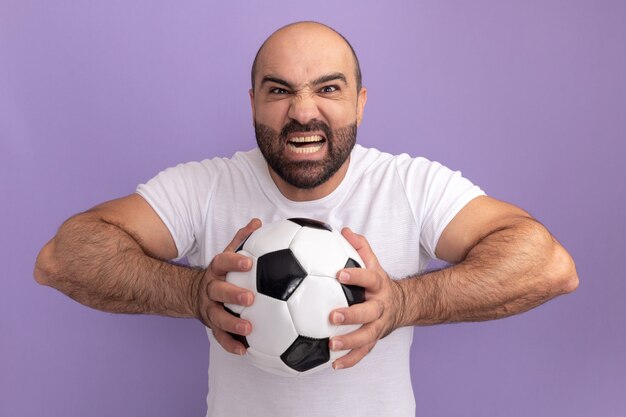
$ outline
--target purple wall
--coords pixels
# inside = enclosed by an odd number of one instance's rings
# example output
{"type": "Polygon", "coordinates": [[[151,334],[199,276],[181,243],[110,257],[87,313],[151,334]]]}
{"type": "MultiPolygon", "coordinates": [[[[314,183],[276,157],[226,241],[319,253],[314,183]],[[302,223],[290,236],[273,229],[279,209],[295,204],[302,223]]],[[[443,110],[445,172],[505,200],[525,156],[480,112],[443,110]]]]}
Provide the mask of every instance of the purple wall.
{"type": "Polygon", "coordinates": [[[581,279],[579,291],[520,316],[489,323],[450,325],[416,329],[412,368],[419,416],[619,417],[626,415],[626,281],[623,274],[626,192],[623,169],[626,152],[626,3],[622,1],[444,1],[340,2],[323,0],[310,4],[273,0],[263,2],[139,1],[53,1],[1,0],[0,7],[0,169],[2,274],[0,280],[0,417],[66,416],[201,416],[205,409],[207,344],[203,329],[197,321],[144,316],[121,316],[94,311],[34,282],[31,272],[37,252],[65,218],[102,201],[131,193],[137,185],[172,164],[219,155],[225,156],[254,145],[247,94],[250,63],[261,41],[278,26],[299,19],[321,20],[344,32],[360,55],[369,99],[358,141],[388,151],[423,155],[460,170],[492,195],[524,207],[546,224],[574,256],[581,279]]]}

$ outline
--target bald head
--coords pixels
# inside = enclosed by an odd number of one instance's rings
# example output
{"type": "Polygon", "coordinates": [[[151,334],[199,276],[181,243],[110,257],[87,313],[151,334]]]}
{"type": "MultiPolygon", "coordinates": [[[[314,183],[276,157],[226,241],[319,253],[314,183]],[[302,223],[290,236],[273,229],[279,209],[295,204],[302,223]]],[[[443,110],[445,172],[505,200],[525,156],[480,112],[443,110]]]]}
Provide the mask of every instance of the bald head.
{"type": "MultiPolygon", "coordinates": [[[[334,52],[350,54],[353,63],[356,89],[357,93],[360,92],[362,85],[362,79],[359,61],[355,52],[351,45],[345,37],[335,30],[328,26],[317,22],[298,22],[290,24],[279,29],[269,36],[258,50],[252,65],[251,75],[252,91],[255,91],[257,73],[262,64],[266,63],[268,56],[275,57],[277,50],[285,50],[285,48],[291,48],[295,50],[301,50],[310,46],[315,42],[318,46],[323,45],[325,49],[334,49],[334,52]]],[[[276,61],[271,64],[276,65],[276,61]]]]}

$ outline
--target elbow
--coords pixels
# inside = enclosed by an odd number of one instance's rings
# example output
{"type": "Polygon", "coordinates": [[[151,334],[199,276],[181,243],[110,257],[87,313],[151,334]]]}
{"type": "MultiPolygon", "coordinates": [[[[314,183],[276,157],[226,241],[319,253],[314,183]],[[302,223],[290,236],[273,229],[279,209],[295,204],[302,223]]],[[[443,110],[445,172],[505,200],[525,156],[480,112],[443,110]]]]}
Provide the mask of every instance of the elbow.
{"type": "Polygon", "coordinates": [[[552,262],[553,266],[553,274],[551,274],[553,278],[553,287],[555,290],[556,295],[566,294],[574,292],[578,288],[579,280],[574,260],[568,252],[557,242],[554,243],[556,245],[552,262]]]}
{"type": "Polygon", "coordinates": [[[571,260],[571,268],[568,273],[564,278],[562,288],[564,294],[571,293],[577,289],[579,285],[579,278],[576,270],[575,265],[573,260],[571,260]]]}
{"type": "Polygon", "coordinates": [[[550,298],[574,292],[578,288],[579,280],[575,263],[572,257],[568,252],[552,235],[549,231],[539,223],[535,221],[530,224],[533,226],[526,242],[536,249],[536,254],[541,261],[536,265],[539,269],[537,271],[537,275],[543,281],[542,286],[545,292],[550,298]]]}
{"type": "Polygon", "coordinates": [[[43,285],[49,286],[50,284],[46,270],[43,268],[38,264],[36,264],[34,269],[33,274],[35,280],[38,284],[43,285]]]}
{"type": "Polygon", "coordinates": [[[50,286],[54,268],[53,266],[54,260],[53,255],[54,239],[52,239],[42,248],[38,255],[36,260],[33,274],[36,282],[42,285],[50,286]]]}

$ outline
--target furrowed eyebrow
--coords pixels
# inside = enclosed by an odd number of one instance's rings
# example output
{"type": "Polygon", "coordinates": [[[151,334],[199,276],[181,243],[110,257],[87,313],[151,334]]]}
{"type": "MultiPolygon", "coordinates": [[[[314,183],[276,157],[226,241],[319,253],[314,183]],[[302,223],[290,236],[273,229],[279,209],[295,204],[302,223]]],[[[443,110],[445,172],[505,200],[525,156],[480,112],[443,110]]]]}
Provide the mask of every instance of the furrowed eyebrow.
{"type": "Polygon", "coordinates": [[[338,72],[334,73],[332,73],[325,75],[324,75],[316,79],[312,82],[313,85],[317,85],[332,81],[338,80],[343,81],[343,83],[347,85],[347,80],[346,76],[342,73],[338,72]]]}
{"type": "MultiPolygon", "coordinates": [[[[339,72],[335,72],[321,76],[311,82],[312,85],[317,85],[332,81],[338,80],[342,82],[347,85],[347,79],[344,74],[339,72]]],[[[286,87],[291,90],[296,89],[290,83],[278,77],[270,75],[267,75],[262,78],[261,86],[268,82],[272,82],[286,87]]]]}
{"type": "Polygon", "coordinates": [[[265,76],[264,76],[261,82],[261,86],[268,82],[273,82],[284,86],[291,90],[293,90],[293,86],[289,83],[286,81],[274,76],[269,75],[265,76]]]}

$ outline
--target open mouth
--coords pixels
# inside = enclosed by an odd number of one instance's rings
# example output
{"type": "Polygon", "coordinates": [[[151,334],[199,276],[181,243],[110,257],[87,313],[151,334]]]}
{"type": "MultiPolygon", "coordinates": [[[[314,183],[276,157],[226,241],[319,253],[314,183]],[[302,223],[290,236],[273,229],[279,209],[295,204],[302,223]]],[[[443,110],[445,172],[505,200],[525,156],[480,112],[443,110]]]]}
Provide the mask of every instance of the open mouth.
{"type": "Polygon", "coordinates": [[[287,141],[287,146],[291,152],[304,154],[309,153],[313,153],[319,151],[323,146],[326,141],[326,139],[320,135],[311,135],[313,136],[293,137],[287,141]]]}

